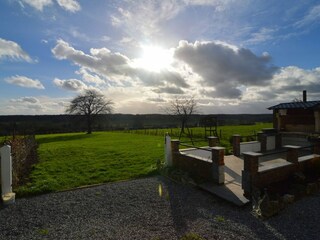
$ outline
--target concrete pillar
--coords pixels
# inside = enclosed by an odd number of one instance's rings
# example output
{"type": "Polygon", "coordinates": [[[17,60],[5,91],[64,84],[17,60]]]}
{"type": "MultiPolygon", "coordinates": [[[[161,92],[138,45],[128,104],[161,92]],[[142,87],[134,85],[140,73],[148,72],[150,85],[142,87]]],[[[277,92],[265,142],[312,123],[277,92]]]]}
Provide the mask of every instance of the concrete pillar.
{"type": "Polygon", "coordinates": [[[172,157],[171,142],[171,138],[168,133],[166,133],[165,140],[165,165],[171,167],[172,165],[172,157]]]}
{"type": "Polygon", "coordinates": [[[258,174],[259,162],[259,158],[262,154],[261,153],[251,152],[245,152],[244,154],[243,152],[244,160],[244,169],[242,172],[242,188],[244,191],[244,195],[245,197],[250,198],[253,189],[255,184],[256,175],[258,174]]]}
{"type": "Polygon", "coordinates": [[[237,134],[236,134],[234,135],[233,136],[233,155],[234,155],[239,157],[240,155],[240,148],[241,136],[237,134]]]}
{"type": "Polygon", "coordinates": [[[221,147],[212,147],[212,177],[215,183],[222,184],[224,184],[225,179],[224,172],[224,152],[225,148],[221,147]]]}
{"type": "Polygon", "coordinates": [[[287,148],[287,153],[286,160],[292,163],[297,164],[298,164],[298,152],[301,147],[299,146],[290,145],[286,145],[283,147],[287,148]]]}
{"type": "Polygon", "coordinates": [[[11,151],[11,147],[7,145],[5,145],[0,149],[1,159],[1,179],[2,199],[4,204],[11,204],[15,202],[15,193],[12,192],[12,166],[11,151]]]}
{"type": "Polygon", "coordinates": [[[213,136],[209,136],[208,139],[208,143],[209,147],[213,147],[217,146],[218,138],[218,137],[213,136]]]}

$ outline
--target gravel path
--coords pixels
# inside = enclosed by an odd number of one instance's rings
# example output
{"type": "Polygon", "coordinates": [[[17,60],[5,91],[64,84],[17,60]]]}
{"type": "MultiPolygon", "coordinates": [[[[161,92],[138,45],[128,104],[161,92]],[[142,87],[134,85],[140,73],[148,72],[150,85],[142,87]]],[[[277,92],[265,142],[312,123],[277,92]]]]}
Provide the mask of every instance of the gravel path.
{"type": "Polygon", "coordinates": [[[171,182],[165,178],[159,176],[155,177],[124,182],[112,183],[100,186],[64,192],[48,194],[30,198],[17,199],[16,204],[0,209],[0,239],[133,239],[178,239],[187,233],[195,233],[206,239],[320,239],[319,221],[320,211],[320,194],[305,198],[289,206],[277,216],[265,221],[258,219],[251,215],[249,206],[240,209],[196,188],[171,182]],[[159,196],[159,185],[163,186],[162,196],[159,196]]]}

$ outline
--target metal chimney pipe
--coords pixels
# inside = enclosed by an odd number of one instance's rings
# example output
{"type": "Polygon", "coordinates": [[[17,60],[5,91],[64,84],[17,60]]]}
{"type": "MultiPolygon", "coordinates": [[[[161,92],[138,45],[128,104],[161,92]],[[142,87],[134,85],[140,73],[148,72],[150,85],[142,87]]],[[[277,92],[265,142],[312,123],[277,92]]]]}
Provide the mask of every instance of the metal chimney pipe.
{"type": "Polygon", "coordinates": [[[307,102],[307,91],[305,90],[303,90],[303,102],[307,102]]]}

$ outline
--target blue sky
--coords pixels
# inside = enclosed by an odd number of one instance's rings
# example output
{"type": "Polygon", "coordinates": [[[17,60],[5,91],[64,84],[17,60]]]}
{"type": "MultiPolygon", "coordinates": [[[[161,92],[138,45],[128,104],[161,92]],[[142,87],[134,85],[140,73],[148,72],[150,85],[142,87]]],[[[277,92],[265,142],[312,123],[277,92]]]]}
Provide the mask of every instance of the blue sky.
{"type": "Polygon", "coordinates": [[[72,0],[2,0],[0,4],[0,115],[23,114],[62,114],[73,97],[88,89],[95,89],[114,102],[115,113],[161,113],[172,99],[192,96],[197,100],[200,113],[270,113],[266,108],[277,103],[301,99],[303,90],[308,90],[308,100],[320,100],[320,1],[236,0],[131,0],[98,1],[72,0]]]}

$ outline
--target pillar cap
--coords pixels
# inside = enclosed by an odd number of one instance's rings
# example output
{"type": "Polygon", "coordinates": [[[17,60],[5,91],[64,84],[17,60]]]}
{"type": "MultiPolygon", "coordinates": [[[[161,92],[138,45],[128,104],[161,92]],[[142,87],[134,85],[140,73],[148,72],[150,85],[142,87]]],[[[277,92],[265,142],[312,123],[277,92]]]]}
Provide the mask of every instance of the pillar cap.
{"type": "Polygon", "coordinates": [[[262,153],[254,152],[244,152],[241,154],[249,156],[262,156],[263,154],[262,153]]]}
{"type": "Polygon", "coordinates": [[[225,148],[226,147],[221,147],[217,146],[215,147],[211,147],[212,150],[224,150],[225,148]]]}
{"type": "Polygon", "coordinates": [[[302,146],[290,145],[287,145],[283,146],[284,148],[293,149],[300,149],[301,147],[302,146]]]}

